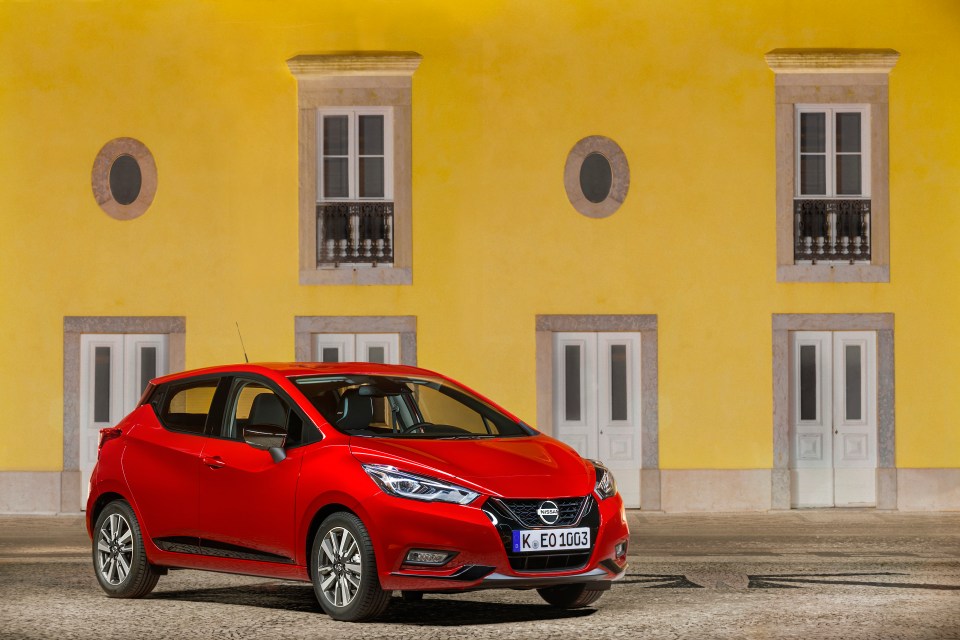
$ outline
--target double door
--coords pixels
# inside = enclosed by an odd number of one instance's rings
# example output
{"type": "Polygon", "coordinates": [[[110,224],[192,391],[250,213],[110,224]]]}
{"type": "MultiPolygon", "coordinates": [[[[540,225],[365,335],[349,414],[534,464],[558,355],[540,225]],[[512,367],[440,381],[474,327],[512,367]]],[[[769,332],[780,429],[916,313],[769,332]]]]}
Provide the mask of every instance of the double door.
{"type": "Polygon", "coordinates": [[[793,507],[876,506],[877,419],[876,332],[837,332],[793,332],[791,342],[791,498],[793,507]]]}
{"type": "Polygon", "coordinates": [[[150,380],[167,373],[167,336],[162,334],[82,334],[81,339],[80,366],[80,419],[79,468],[81,472],[81,509],[85,508],[91,474],[97,461],[99,430],[114,425],[135,408],[150,380]]]}
{"type": "Polygon", "coordinates": [[[621,495],[627,507],[640,507],[640,415],[640,356],[641,342],[639,333],[586,332],[566,333],[554,333],[554,401],[553,414],[557,437],[574,448],[582,457],[599,460],[614,473],[621,495]]]}
{"type": "Polygon", "coordinates": [[[318,362],[367,362],[385,364],[399,364],[400,360],[399,347],[399,333],[370,333],[342,334],[324,333],[313,335],[313,359],[318,362]]]}

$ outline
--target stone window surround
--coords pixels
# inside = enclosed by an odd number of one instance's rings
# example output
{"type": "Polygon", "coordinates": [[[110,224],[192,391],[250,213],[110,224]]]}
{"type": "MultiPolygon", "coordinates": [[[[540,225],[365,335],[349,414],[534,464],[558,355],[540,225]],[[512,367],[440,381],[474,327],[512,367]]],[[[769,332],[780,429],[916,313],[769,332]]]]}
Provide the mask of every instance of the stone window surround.
{"type": "Polygon", "coordinates": [[[661,510],[661,484],[659,462],[658,389],[658,317],[653,314],[641,315],[537,315],[535,323],[536,339],[536,373],[537,429],[554,436],[553,421],[553,371],[554,347],[553,332],[639,332],[641,336],[641,504],[641,510],[656,511],[661,510]]]}
{"type": "Polygon", "coordinates": [[[400,363],[404,365],[417,366],[416,316],[295,316],[295,359],[299,362],[309,362],[314,360],[312,352],[312,338],[313,334],[332,333],[397,333],[400,337],[400,363]]]}
{"type": "Polygon", "coordinates": [[[775,49],[765,55],[766,63],[775,72],[776,142],[777,282],[890,282],[889,225],[888,77],[900,54],[892,49],[775,49]],[[795,264],[793,245],[795,178],[795,108],[796,104],[866,104],[870,106],[871,182],[871,264],[795,264]]]}
{"type": "Polygon", "coordinates": [[[348,52],[296,56],[288,60],[287,65],[296,78],[298,87],[299,133],[299,281],[301,285],[406,285],[412,283],[412,78],[423,57],[414,52],[348,52]],[[392,267],[363,267],[317,268],[316,184],[317,168],[317,109],[328,107],[393,107],[394,261],[392,267]]]}
{"type": "Polygon", "coordinates": [[[577,142],[568,154],[564,169],[564,185],[568,199],[578,212],[590,218],[603,218],[611,215],[619,209],[626,197],[629,189],[630,179],[629,166],[625,155],[620,146],[613,140],[605,136],[593,135],[584,138],[577,142]],[[586,157],[593,153],[599,153],[609,162],[612,178],[609,192],[606,198],[600,202],[594,203],[587,199],[582,190],[580,179],[581,168],[586,157]]]}
{"type": "Polygon", "coordinates": [[[877,509],[897,509],[897,473],[895,457],[895,418],[894,315],[890,313],[867,313],[863,314],[772,314],[773,353],[773,447],[774,459],[772,473],[771,508],[777,510],[791,509],[789,400],[790,392],[790,356],[789,333],[795,331],[875,331],[877,335],[877,394],[878,410],[877,509]]]}
{"type": "Polygon", "coordinates": [[[168,371],[173,372],[185,370],[185,344],[186,318],[181,316],[64,316],[63,358],[63,442],[61,486],[61,512],[77,512],[81,494],[79,462],[80,440],[80,382],[81,334],[166,334],[168,338],[168,371]]]}
{"type": "Polygon", "coordinates": [[[158,183],[156,163],[149,149],[140,141],[130,137],[120,137],[107,142],[98,153],[95,159],[91,174],[91,185],[96,202],[105,213],[114,219],[123,221],[134,219],[145,213],[151,204],[156,193],[158,183]],[[141,187],[137,198],[125,206],[115,200],[110,185],[110,175],[114,162],[123,155],[129,155],[136,160],[141,172],[141,187]]]}

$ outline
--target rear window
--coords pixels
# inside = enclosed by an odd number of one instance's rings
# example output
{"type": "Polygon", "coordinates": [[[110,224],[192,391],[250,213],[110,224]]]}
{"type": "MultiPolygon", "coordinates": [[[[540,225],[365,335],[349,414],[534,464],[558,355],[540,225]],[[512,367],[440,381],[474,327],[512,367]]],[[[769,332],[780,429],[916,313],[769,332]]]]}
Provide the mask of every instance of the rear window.
{"type": "Polygon", "coordinates": [[[219,380],[215,378],[171,384],[168,388],[158,414],[160,420],[164,427],[174,431],[195,434],[203,434],[219,380]]]}

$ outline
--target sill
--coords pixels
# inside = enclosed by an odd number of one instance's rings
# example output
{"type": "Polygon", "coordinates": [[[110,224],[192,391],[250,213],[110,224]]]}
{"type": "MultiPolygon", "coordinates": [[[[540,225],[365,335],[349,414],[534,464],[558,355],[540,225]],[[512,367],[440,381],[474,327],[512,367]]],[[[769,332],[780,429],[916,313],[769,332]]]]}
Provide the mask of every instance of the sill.
{"type": "Polygon", "coordinates": [[[299,281],[301,285],[412,285],[412,269],[408,267],[340,267],[338,268],[320,268],[312,270],[300,270],[299,281]]]}
{"type": "Polygon", "coordinates": [[[809,264],[777,265],[777,282],[825,282],[848,283],[890,283],[889,265],[869,264],[861,263],[847,264],[809,264]]]}

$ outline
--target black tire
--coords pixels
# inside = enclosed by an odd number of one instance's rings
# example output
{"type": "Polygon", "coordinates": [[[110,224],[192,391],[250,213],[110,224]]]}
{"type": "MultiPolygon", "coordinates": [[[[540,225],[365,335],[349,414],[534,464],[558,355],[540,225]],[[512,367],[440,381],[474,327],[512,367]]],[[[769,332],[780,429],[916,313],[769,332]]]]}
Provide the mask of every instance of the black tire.
{"type": "Polygon", "coordinates": [[[122,500],[115,500],[107,505],[100,514],[95,524],[92,551],[95,575],[101,587],[109,597],[120,598],[140,598],[150,593],[157,584],[160,574],[147,560],[141,530],[135,514],[128,503],[122,500]]]}
{"type": "Polygon", "coordinates": [[[587,606],[595,602],[603,595],[604,591],[600,590],[588,590],[586,582],[577,584],[561,585],[537,589],[541,597],[552,606],[564,609],[573,609],[587,606]]]}
{"type": "Polygon", "coordinates": [[[365,526],[357,516],[346,512],[338,512],[327,517],[318,529],[311,547],[311,576],[316,597],[324,611],[335,620],[358,622],[376,618],[386,610],[391,598],[391,592],[383,590],[380,585],[372,542],[365,526]]]}

